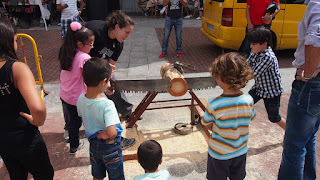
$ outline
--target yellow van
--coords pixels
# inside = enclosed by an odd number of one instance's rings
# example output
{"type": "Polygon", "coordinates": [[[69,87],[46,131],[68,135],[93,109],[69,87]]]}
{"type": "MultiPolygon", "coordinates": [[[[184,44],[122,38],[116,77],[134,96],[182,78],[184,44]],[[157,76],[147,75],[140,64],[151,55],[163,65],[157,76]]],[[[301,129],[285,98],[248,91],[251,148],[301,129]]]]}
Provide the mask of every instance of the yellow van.
{"type": "MultiPolygon", "coordinates": [[[[223,48],[238,50],[245,36],[245,29],[247,24],[246,15],[247,0],[205,0],[204,5],[204,15],[202,19],[202,26],[201,30],[204,36],[217,45],[223,48]]],[[[285,49],[296,49],[298,44],[297,33],[298,21],[302,20],[306,7],[304,4],[304,0],[280,0],[280,11],[272,22],[271,29],[273,37],[273,42],[278,42],[272,46],[278,50],[285,49]]]]}

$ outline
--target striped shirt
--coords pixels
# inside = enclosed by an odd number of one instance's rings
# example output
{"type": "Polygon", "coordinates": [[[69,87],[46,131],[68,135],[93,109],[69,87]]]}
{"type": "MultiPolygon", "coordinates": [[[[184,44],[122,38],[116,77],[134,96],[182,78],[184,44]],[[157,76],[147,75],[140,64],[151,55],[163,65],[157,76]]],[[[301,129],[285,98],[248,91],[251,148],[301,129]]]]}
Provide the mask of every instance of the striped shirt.
{"type": "Polygon", "coordinates": [[[201,122],[205,126],[212,125],[212,133],[208,143],[208,152],[211,157],[215,159],[222,160],[226,160],[241,156],[247,152],[247,143],[249,132],[249,125],[250,121],[254,119],[255,113],[253,100],[251,96],[247,94],[238,95],[231,97],[232,96],[221,95],[213,99],[210,99],[205,113],[201,122]]]}
{"type": "Polygon", "coordinates": [[[277,58],[272,50],[270,46],[263,52],[261,53],[254,53],[251,51],[250,55],[247,60],[249,64],[253,71],[253,73],[255,77],[255,83],[251,89],[256,89],[257,96],[264,98],[272,98],[276,96],[279,96],[283,91],[283,89],[281,83],[281,75],[279,71],[279,67],[278,63],[277,58]]]}

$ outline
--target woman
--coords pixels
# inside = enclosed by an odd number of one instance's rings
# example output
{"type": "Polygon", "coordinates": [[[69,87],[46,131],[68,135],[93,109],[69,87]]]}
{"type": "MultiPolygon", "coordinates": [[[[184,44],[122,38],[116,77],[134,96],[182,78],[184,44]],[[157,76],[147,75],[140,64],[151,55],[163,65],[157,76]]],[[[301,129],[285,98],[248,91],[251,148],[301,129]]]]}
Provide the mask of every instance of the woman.
{"type": "MultiPolygon", "coordinates": [[[[108,17],[106,21],[97,20],[89,21],[85,26],[89,29],[93,31],[95,36],[94,46],[91,50],[89,54],[93,57],[97,57],[106,59],[113,68],[113,73],[115,70],[117,61],[123,49],[123,44],[126,39],[131,37],[130,35],[134,28],[134,23],[132,19],[120,10],[116,10],[108,17]]],[[[106,92],[106,94],[115,104],[117,111],[122,114],[122,118],[129,118],[131,114],[133,105],[128,102],[124,93],[117,90],[113,92],[106,92]]],[[[135,143],[135,138],[127,139],[123,138],[122,145],[123,149],[127,148],[131,146],[135,143]]],[[[112,79],[115,80],[115,76],[113,75],[112,79]]]]}
{"type": "Polygon", "coordinates": [[[2,157],[10,176],[10,180],[22,180],[27,179],[28,172],[32,174],[35,180],[40,179],[53,179],[54,170],[50,162],[45,143],[37,127],[43,125],[46,117],[46,107],[38,91],[35,87],[35,80],[31,71],[27,65],[21,62],[14,61],[17,59],[16,51],[17,49],[17,36],[15,27],[5,18],[0,18],[0,105],[0,156],[2,157]]]}

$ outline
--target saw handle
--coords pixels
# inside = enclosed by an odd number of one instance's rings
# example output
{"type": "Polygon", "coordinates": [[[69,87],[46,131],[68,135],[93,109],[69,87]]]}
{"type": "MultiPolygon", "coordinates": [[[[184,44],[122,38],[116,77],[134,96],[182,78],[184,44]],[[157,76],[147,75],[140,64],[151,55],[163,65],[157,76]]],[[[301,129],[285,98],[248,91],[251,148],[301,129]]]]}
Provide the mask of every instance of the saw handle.
{"type": "Polygon", "coordinates": [[[184,67],[194,71],[197,70],[194,68],[196,67],[191,64],[184,63],[177,61],[174,63],[174,68],[175,68],[182,74],[184,74],[182,67],[184,67]]]}

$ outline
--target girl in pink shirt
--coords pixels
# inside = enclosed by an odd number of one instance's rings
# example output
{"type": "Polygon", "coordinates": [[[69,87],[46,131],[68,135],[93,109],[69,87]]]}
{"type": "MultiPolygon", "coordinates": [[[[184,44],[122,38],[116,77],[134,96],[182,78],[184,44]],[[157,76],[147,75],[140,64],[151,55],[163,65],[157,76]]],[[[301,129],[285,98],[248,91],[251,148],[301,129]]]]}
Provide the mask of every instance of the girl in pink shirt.
{"type": "Polygon", "coordinates": [[[82,73],[83,66],[88,59],[92,58],[88,54],[93,47],[94,35],[92,31],[83,26],[78,22],[72,22],[68,28],[66,36],[63,44],[61,49],[61,53],[59,57],[61,68],[62,70],[60,76],[60,91],[59,95],[62,102],[62,104],[65,122],[65,127],[66,133],[65,140],[69,139],[70,145],[70,154],[75,154],[75,152],[83,147],[83,141],[79,141],[79,128],[81,127],[82,121],[77,112],[77,107],[76,107],[78,98],[80,95],[86,93],[86,87],[83,80],[82,73]],[[67,132],[69,137],[67,138],[67,132]]]}

